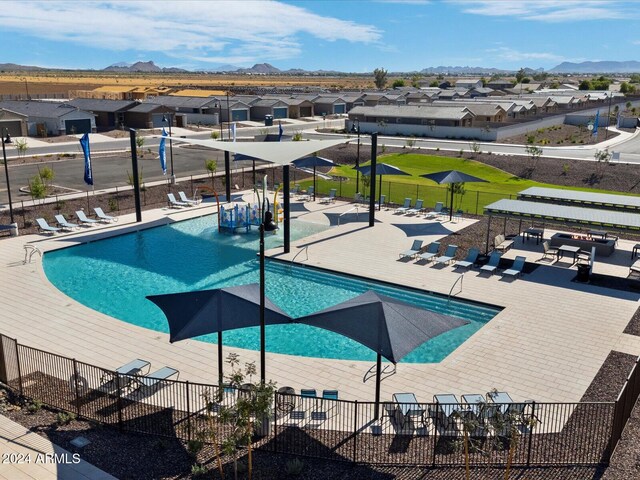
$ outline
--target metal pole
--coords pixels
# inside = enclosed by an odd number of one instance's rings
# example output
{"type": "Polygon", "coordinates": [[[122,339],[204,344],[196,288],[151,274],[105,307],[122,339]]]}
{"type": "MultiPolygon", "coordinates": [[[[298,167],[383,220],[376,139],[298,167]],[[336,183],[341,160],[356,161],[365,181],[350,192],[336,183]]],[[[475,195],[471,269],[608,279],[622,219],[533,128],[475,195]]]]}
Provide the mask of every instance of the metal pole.
{"type": "Polygon", "coordinates": [[[266,377],[265,352],[265,275],[264,230],[264,200],[261,222],[259,229],[260,237],[260,251],[259,255],[260,259],[260,278],[259,282],[260,292],[260,375],[261,383],[265,385],[266,377]]]}
{"type": "Polygon", "coordinates": [[[356,193],[360,192],[359,191],[359,170],[357,170],[359,168],[360,154],[360,129],[359,120],[355,120],[357,124],[357,132],[358,136],[357,149],[356,168],[356,193]]]}
{"type": "Polygon", "coordinates": [[[232,182],[230,166],[230,154],[229,150],[224,152],[225,172],[225,190],[227,202],[231,202],[231,182],[232,182]]]}
{"type": "Polygon", "coordinates": [[[217,348],[218,352],[218,382],[221,388],[224,380],[223,373],[223,336],[222,331],[218,331],[218,343],[217,348]]]}
{"type": "Polygon", "coordinates": [[[376,378],[375,401],[375,409],[374,418],[375,420],[379,419],[379,414],[380,394],[381,372],[381,354],[377,352],[376,369],[376,378]]]}
{"type": "Polygon", "coordinates": [[[224,140],[223,135],[223,127],[221,115],[221,103],[218,103],[219,114],[219,118],[220,136],[220,140],[222,141],[224,140]]]}
{"type": "Polygon", "coordinates": [[[141,223],[142,219],[141,209],[140,194],[140,188],[138,170],[137,156],[136,143],[136,130],[131,128],[130,131],[130,136],[133,178],[134,193],[136,216],[136,221],[141,223]]]}
{"type": "Polygon", "coordinates": [[[171,113],[168,117],[163,115],[163,122],[165,119],[168,123],[169,128],[170,146],[170,159],[171,175],[170,177],[172,186],[176,183],[176,178],[174,172],[173,152],[172,143],[172,131],[173,115],[171,113]]]}
{"type": "Polygon", "coordinates": [[[609,101],[607,119],[607,126],[605,129],[605,139],[604,139],[606,142],[608,135],[608,129],[610,125],[610,116],[611,108],[612,96],[610,91],[609,94],[609,101]]]}
{"type": "Polygon", "coordinates": [[[377,133],[373,133],[371,136],[371,162],[370,179],[371,177],[370,186],[369,225],[370,227],[374,227],[375,217],[375,208],[376,186],[375,177],[376,179],[377,153],[377,133]]]}
{"type": "Polygon", "coordinates": [[[283,221],[284,225],[284,253],[290,253],[290,165],[284,165],[283,168],[283,199],[284,203],[283,206],[284,217],[283,221]]]}
{"type": "Polygon", "coordinates": [[[228,136],[228,140],[231,140],[231,132],[230,128],[231,122],[230,110],[229,97],[229,92],[228,89],[226,93],[227,99],[227,113],[228,119],[227,117],[228,136]]]}
{"type": "Polygon", "coordinates": [[[11,195],[10,182],[8,168],[8,164],[6,154],[6,149],[5,145],[6,141],[9,137],[8,134],[8,130],[4,127],[2,137],[2,148],[4,163],[5,172],[7,188],[10,217],[11,224],[14,224],[14,217],[12,205],[12,199],[11,195]],[[6,137],[3,133],[7,132],[6,137]]]}

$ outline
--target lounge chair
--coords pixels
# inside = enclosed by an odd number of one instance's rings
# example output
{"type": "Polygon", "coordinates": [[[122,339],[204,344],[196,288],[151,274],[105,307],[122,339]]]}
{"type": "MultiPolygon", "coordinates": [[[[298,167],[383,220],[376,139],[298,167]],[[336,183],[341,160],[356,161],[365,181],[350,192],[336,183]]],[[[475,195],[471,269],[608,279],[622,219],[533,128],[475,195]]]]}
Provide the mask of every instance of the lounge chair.
{"type": "Polygon", "coordinates": [[[550,242],[548,240],[543,242],[543,256],[539,259],[541,260],[545,259],[548,257],[552,257],[552,259],[556,259],[558,254],[558,250],[556,247],[552,247],[550,246],[550,242]]]}
{"type": "Polygon", "coordinates": [[[185,202],[178,201],[175,197],[173,193],[168,193],[167,195],[170,207],[181,208],[190,206],[190,204],[185,202]]]}
{"type": "Polygon", "coordinates": [[[503,276],[507,275],[515,278],[522,274],[522,271],[526,261],[526,257],[522,256],[516,256],[516,257],[511,268],[503,271],[502,274],[503,276]]]}
{"type": "Polygon", "coordinates": [[[94,211],[99,221],[106,223],[117,222],[117,217],[115,217],[108,215],[104,213],[101,207],[94,207],[94,211]]]}
{"type": "Polygon", "coordinates": [[[64,216],[65,215],[59,214],[55,216],[56,222],[57,222],[60,228],[67,231],[71,231],[74,230],[80,226],[77,224],[68,222],[64,216]]]}
{"type": "Polygon", "coordinates": [[[412,258],[416,256],[420,251],[421,250],[423,241],[421,240],[414,240],[414,241],[410,249],[400,253],[399,256],[402,260],[402,258],[408,258],[406,257],[412,258]]]}
{"type": "Polygon", "coordinates": [[[454,265],[453,264],[454,268],[465,268],[470,269],[475,263],[479,254],[479,248],[473,247],[469,249],[466,259],[462,260],[456,261],[454,265]]]}
{"type": "Polygon", "coordinates": [[[50,226],[44,218],[36,218],[35,220],[38,225],[40,229],[43,233],[44,233],[54,234],[62,230],[59,228],[50,226]]]}
{"type": "Polygon", "coordinates": [[[323,399],[334,400],[338,400],[338,394],[339,396],[338,390],[323,390],[322,397],[323,399]]]}
{"type": "Polygon", "coordinates": [[[441,202],[437,202],[433,211],[429,212],[426,213],[424,218],[429,219],[437,218],[440,214],[443,208],[443,203],[441,202]]]}
{"type": "Polygon", "coordinates": [[[294,186],[289,192],[290,197],[293,196],[298,195],[300,190],[300,186],[299,184],[295,184],[294,186]]]}
{"type": "Polygon", "coordinates": [[[317,398],[317,393],[315,389],[301,389],[301,394],[300,392],[301,397],[313,398],[317,398]]]}
{"type": "Polygon", "coordinates": [[[384,195],[380,195],[379,202],[377,202],[374,204],[374,208],[379,209],[383,206],[387,205],[386,204],[386,195],[382,194],[384,195]]]}
{"type": "Polygon", "coordinates": [[[402,207],[398,207],[395,211],[396,214],[403,214],[407,212],[411,207],[411,198],[405,198],[404,203],[402,207]]]}
{"type": "Polygon", "coordinates": [[[405,213],[408,215],[418,214],[423,208],[423,201],[422,199],[418,199],[417,201],[416,199],[416,203],[413,208],[411,208],[405,213]]]}
{"type": "Polygon", "coordinates": [[[464,212],[462,209],[459,209],[455,211],[453,215],[453,221],[462,220],[464,212]]]}
{"type": "Polygon", "coordinates": [[[305,201],[313,201],[314,197],[314,187],[312,186],[308,186],[306,194],[305,193],[304,196],[305,201]]]}
{"type": "Polygon", "coordinates": [[[433,259],[433,257],[437,256],[439,248],[440,248],[440,243],[438,242],[432,242],[432,243],[428,245],[427,250],[423,253],[422,253],[417,256],[418,260],[424,260],[429,261],[433,259]]]}
{"type": "Polygon", "coordinates": [[[83,210],[80,210],[75,212],[75,214],[79,221],[83,224],[89,225],[90,226],[95,224],[100,223],[99,221],[94,219],[88,218],[83,210]]]}
{"type": "Polygon", "coordinates": [[[453,394],[440,394],[438,395],[434,395],[433,399],[435,404],[435,411],[431,411],[431,416],[445,432],[455,428],[457,412],[460,412],[460,405],[457,397],[453,394]]]}
{"type": "Polygon", "coordinates": [[[181,201],[188,204],[192,205],[196,205],[200,203],[200,201],[198,200],[192,200],[187,197],[184,191],[179,191],[178,193],[180,200],[181,201]]]}
{"type": "Polygon", "coordinates": [[[434,258],[434,262],[441,264],[447,264],[453,260],[457,251],[458,247],[457,245],[448,245],[446,250],[444,254],[440,256],[434,258]]]}
{"type": "Polygon", "coordinates": [[[502,254],[501,252],[494,250],[491,254],[490,258],[486,265],[484,265],[480,268],[481,272],[488,272],[492,275],[496,270],[500,261],[502,254]]]}
{"type": "Polygon", "coordinates": [[[416,416],[424,426],[425,422],[424,415],[425,411],[421,404],[418,401],[414,393],[393,393],[392,398],[396,406],[395,417],[395,421],[401,430],[416,416]]]}
{"type": "Polygon", "coordinates": [[[105,372],[106,381],[98,389],[105,392],[110,392],[119,388],[121,389],[129,386],[134,380],[134,376],[145,374],[144,370],[148,370],[150,366],[150,362],[142,359],[136,359],[125,364],[118,368],[113,372],[105,372]]]}
{"type": "Polygon", "coordinates": [[[142,377],[136,379],[139,389],[143,389],[147,391],[152,391],[156,389],[162,385],[163,380],[167,380],[174,376],[177,376],[176,381],[179,377],[180,372],[176,369],[166,366],[152,373],[142,377]]]}
{"type": "Polygon", "coordinates": [[[320,203],[327,204],[334,203],[335,201],[337,190],[335,189],[330,189],[328,197],[323,198],[320,202],[320,203]]]}

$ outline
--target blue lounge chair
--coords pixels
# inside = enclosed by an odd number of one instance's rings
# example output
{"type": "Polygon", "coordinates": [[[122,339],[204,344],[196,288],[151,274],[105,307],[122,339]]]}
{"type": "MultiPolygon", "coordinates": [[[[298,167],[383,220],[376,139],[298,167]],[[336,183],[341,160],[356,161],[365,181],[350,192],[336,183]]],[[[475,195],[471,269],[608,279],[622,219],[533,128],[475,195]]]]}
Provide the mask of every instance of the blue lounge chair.
{"type": "Polygon", "coordinates": [[[437,256],[439,248],[440,248],[440,243],[438,242],[432,242],[427,248],[426,252],[423,253],[418,255],[418,260],[424,260],[429,261],[433,259],[433,257],[437,256]]]}
{"type": "Polygon", "coordinates": [[[301,395],[302,397],[313,398],[317,398],[317,393],[315,389],[301,389],[301,395]]]}
{"type": "Polygon", "coordinates": [[[101,222],[97,221],[99,220],[92,219],[87,217],[84,211],[80,210],[81,211],[76,211],[75,214],[79,221],[83,224],[90,225],[90,226],[101,222]]]}
{"type": "Polygon", "coordinates": [[[170,207],[181,208],[189,206],[189,204],[185,202],[178,201],[175,197],[173,193],[168,193],[167,195],[170,207]]]}
{"type": "Polygon", "coordinates": [[[108,215],[104,213],[101,207],[94,207],[94,211],[99,221],[106,223],[117,222],[118,218],[108,215]]]}
{"type": "Polygon", "coordinates": [[[469,249],[467,256],[464,260],[460,260],[454,263],[454,268],[471,268],[475,263],[479,254],[479,249],[474,247],[469,249]]]}
{"type": "Polygon", "coordinates": [[[419,252],[422,247],[423,240],[414,240],[414,241],[410,249],[400,253],[399,256],[401,259],[407,257],[412,258],[416,256],[419,252]]]}
{"type": "Polygon", "coordinates": [[[379,203],[377,202],[374,204],[374,208],[379,209],[383,206],[387,205],[386,204],[386,195],[382,194],[384,195],[380,195],[379,203]]]}
{"type": "Polygon", "coordinates": [[[319,202],[325,204],[334,203],[335,201],[337,190],[335,189],[330,189],[328,197],[323,198],[323,199],[319,202]]]}
{"type": "Polygon", "coordinates": [[[502,276],[507,275],[515,278],[522,274],[522,271],[526,261],[526,257],[517,255],[511,268],[506,270],[502,272],[502,276]]]}
{"type": "Polygon", "coordinates": [[[444,254],[444,255],[434,258],[434,262],[441,264],[447,264],[453,260],[457,251],[458,247],[457,245],[449,245],[446,250],[444,254]]]}
{"type": "Polygon", "coordinates": [[[322,397],[324,399],[334,400],[338,400],[338,390],[323,390],[322,397]]]}
{"type": "Polygon", "coordinates": [[[200,201],[196,200],[192,200],[188,198],[187,197],[184,191],[179,191],[178,194],[181,202],[188,203],[186,204],[192,205],[196,205],[200,203],[200,201]]]}
{"type": "Polygon", "coordinates": [[[60,228],[67,231],[71,231],[74,230],[80,226],[77,224],[68,222],[64,216],[65,215],[59,214],[55,216],[56,222],[57,222],[60,228]]]}
{"type": "Polygon", "coordinates": [[[443,206],[443,202],[437,202],[433,211],[429,212],[426,213],[424,218],[429,219],[437,218],[440,214],[442,210],[443,206]]]}
{"type": "Polygon", "coordinates": [[[413,208],[411,208],[405,213],[408,215],[418,214],[423,208],[423,201],[422,199],[418,199],[417,201],[416,199],[416,203],[413,208]]]}
{"type": "Polygon", "coordinates": [[[48,224],[45,219],[41,218],[36,218],[35,220],[39,227],[42,232],[45,233],[54,234],[60,231],[62,229],[55,227],[53,227],[48,224]]]}
{"type": "Polygon", "coordinates": [[[405,198],[403,206],[396,209],[395,213],[403,214],[407,212],[411,207],[411,198],[405,198]]]}
{"type": "Polygon", "coordinates": [[[491,254],[489,260],[486,265],[485,265],[480,268],[481,272],[489,272],[491,275],[495,272],[499,264],[502,253],[495,250],[491,254]]]}

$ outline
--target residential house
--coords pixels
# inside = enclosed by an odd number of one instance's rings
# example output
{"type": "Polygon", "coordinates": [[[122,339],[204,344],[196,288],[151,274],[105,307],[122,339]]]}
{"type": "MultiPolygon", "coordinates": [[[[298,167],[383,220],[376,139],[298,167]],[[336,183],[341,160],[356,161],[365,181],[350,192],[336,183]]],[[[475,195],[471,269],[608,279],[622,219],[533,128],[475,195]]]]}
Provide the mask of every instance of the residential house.
{"type": "Polygon", "coordinates": [[[313,100],[314,106],[314,111],[316,115],[327,115],[344,114],[347,112],[346,107],[346,101],[342,97],[338,96],[319,95],[313,100]]]}
{"type": "Polygon", "coordinates": [[[455,82],[455,89],[464,89],[468,90],[475,89],[483,87],[483,83],[481,79],[475,78],[470,79],[460,79],[455,82]]]}
{"type": "Polygon", "coordinates": [[[288,108],[288,118],[297,119],[297,118],[312,117],[314,114],[314,106],[312,101],[303,97],[293,95],[287,96],[283,95],[281,96],[275,95],[267,95],[263,98],[272,98],[277,99],[286,104],[288,108]]]}
{"type": "Polygon", "coordinates": [[[95,115],[95,123],[97,131],[103,131],[121,127],[124,123],[124,112],[136,106],[140,102],[127,100],[94,99],[92,98],[76,98],[66,103],[77,108],[91,113],[95,115]]]}
{"type": "Polygon", "coordinates": [[[486,87],[496,90],[503,90],[514,87],[514,82],[509,80],[503,79],[495,79],[493,80],[489,80],[486,85],[486,87]]]}
{"type": "Polygon", "coordinates": [[[251,102],[250,119],[256,121],[264,121],[266,116],[267,115],[271,115],[273,119],[285,119],[289,117],[289,109],[287,103],[277,98],[262,98],[251,102]]]}
{"type": "Polygon", "coordinates": [[[66,103],[58,103],[39,101],[18,101],[6,100],[0,102],[0,109],[5,109],[20,115],[27,117],[27,135],[32,136],[40,136],[40,137],[87,133],[96,132],[95,115],[79,109],[66,103]]]}
{"type": "MultiPolygon", "coordinates": [[[[158,104],[148,102],[139,103],[134,107],[124,112],[124,122],[127,127],[148,129],[151,128],[160,128],[168,126],[169,121],[176,124],[176,119],[175,110],[169,107],[158,104]]],[[[177,125],[178,126],[185,126],[183,125],[177,125]]]]}
{"type": "Polygon", "coordinates": [[[474,116],[464,105],[459,106],[407,105],[384,105],[386,106],[366,107],[355,107],[349,114],[349,120],[357,120],[362,123],[387,124],[402,124],[428,126],[465,127],[472,127],[474,116]]]}
{"type": "Polygon", "coordinates": [[[8,133],[12,137],[23,137],[28,135],[28,130],[27,125],[28,117],[27,115],[18,113],[4,108],[0,108],[0,132],[1,138],[3,141],[8,133]]]}
{"type": "Polygon", "coordinates": [[[150,102],[168,107],[175,111],[177,125],[195,124],[218,125],[220,114],[220,101],[216,97],[177,96],[172,94],[168,96],[161,96],[155,97],[149,100],[150,102]]]}

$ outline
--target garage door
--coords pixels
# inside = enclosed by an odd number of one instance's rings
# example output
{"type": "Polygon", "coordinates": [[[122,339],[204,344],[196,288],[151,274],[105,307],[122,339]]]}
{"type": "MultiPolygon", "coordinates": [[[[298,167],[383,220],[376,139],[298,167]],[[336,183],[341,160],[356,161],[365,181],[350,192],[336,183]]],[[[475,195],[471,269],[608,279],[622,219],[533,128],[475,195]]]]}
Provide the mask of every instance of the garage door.
{"type": "Polygon", "coordinates": [[[273,109],[273,113],[274,119],[278,119],[287,118],[288,116],[288,107],[279,107],[273,109]]]}
{"type": "MultiPolygon", "coordinates": [[[[159,128],[166,127],[168,128],[167,122],[163,122],[163,114],[152,114],[152,123],[154,128],[159,128]]],[[[171,117],[167,115],[167,119],[171,121],[171,117]]]]}
{"type": "Polygon", "coordinates": [[[78,134],[91,133],[91,121],[88,119],[77,119],[73,120],[65,120],[65,130],[66,134],[78,134]]]}
{"type": "Polygon", "coordinates": [[[0,130],[4,135],[5,129],[11,137],[22,136],[21,125],[19,120],[15,121],[5,121],[0,123],[0,130]]]}
{"type": "Polygon", "coordinates": [[[248,110],[244,109],[245,110],[232,110],[232,121],[247,121],[248,119],[248,110]]]}
{"type": "Polygon", "coordinates": [[[308,107],[300,107],[300,116],[303,117],[311,117],[312,115],[312,107],[310,106],[308,107]]]}
{"type": "Polygon", "coordinates": [[[337,114],[341,114],[346,113],[346,105],[344,104],[338,104],[334,105],[334,113],[337,114]]]}

